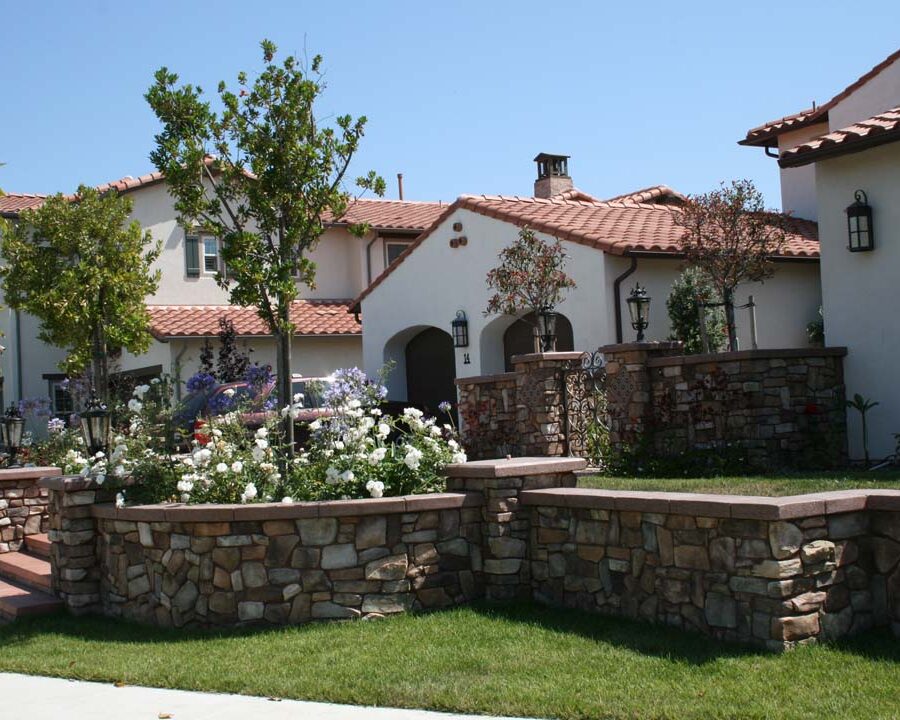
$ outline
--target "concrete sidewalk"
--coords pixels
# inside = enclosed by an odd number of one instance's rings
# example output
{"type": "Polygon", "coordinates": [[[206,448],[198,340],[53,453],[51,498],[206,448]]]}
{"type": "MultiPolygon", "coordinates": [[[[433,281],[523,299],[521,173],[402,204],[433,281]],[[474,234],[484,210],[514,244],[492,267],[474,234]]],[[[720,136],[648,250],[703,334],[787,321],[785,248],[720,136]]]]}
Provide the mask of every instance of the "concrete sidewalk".
{"type": "Polygon", "coordinates": [[[6,698],[5,707],[11,713],[33,720],[155,720],[170,717],[174,720],[467,720],[493,720],[487,716],[474,716],[414,710],[367,707],[287,700],[277,701],[255,697],[128,686],[118,687],[112,684],[67,680],[0,672],[0,696],[6,698]]]}

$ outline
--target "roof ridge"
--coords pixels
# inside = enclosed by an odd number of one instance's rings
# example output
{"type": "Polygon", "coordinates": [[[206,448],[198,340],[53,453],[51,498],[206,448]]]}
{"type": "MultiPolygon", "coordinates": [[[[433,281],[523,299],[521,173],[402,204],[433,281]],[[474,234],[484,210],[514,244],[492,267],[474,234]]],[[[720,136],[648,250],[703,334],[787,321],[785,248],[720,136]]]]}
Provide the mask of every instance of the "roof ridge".
{"type": "Polygon", "coordinates": [[[15,192],[16,191],[8,192],[4,191],[0,196],[1,197],[24,198],[36,198],[41,199],[49,197],[51,195],[44,193],[37,193],[15,192]]]}
{"type": "Polygon", "coordinates": [[[396,203],[407,204],[411,205],[415,204],[424,205],[434,205],[445,206],[450,204],[443,200],[413,200],[382,198],[375,198],[363,197],[352,200],[347,204],[350,205],[360,202],[373,202],[396,203]]]}

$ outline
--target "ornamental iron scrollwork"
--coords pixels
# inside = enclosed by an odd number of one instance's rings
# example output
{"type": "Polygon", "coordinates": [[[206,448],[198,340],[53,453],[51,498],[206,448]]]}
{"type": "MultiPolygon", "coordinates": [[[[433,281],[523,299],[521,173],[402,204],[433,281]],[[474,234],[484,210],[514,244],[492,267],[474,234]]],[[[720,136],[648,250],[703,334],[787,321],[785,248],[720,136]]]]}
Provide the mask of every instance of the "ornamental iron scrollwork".
{"type": "Polygon", "coordinates": [[[569,366],[560,371],[560,385],[563,401],[563,417],[566,454],[570,456],[589,457],[590,451],[589,445],[592,430],[598,429],[605,433],[608,429],[608,420],[606,410],[606,360],[604,354],[599,351],[583,353],[579,360],[572,361],[569,366]]]}

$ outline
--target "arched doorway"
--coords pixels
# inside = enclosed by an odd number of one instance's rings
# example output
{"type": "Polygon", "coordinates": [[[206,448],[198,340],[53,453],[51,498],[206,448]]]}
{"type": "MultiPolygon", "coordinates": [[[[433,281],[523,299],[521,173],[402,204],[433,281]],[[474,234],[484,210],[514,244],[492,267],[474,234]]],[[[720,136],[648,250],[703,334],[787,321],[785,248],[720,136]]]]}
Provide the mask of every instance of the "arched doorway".
{"type": "MultiPolygon", "coordinates": [[[[513,322],[504,332],[503,339],[505,368],[507,372],[512,372],[511,358],[516,355],[535,353],[535,337],[537,321],[534,313],[530,313],[513,322]]],[[[558,314],[556,322],[556,351],[562,352],[574,350],[573,328],[570,321],[563,314],[558,314]]]]}
{"type": "Polygon", "coordinates": [[[430,326],[410,339],[405,348],[405,365],[408,403],[423,410],[429,414],[439,417],[438,405],[445,401],[456,404],[455,369],[455,358],[452,338],[447,332],[430,326]]]}

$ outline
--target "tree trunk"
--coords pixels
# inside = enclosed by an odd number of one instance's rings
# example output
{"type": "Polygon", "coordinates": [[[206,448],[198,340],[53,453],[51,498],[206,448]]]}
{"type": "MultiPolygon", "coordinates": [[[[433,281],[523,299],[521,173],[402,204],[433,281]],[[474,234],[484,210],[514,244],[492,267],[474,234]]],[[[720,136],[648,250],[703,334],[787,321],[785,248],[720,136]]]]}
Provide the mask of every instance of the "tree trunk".
{"type": "Polygon", "coordinates": [[[105,404],[109,405],[108,388],[108,362],[105,333],[102,323],[98,323],[93,330],[92,373],[92,392],[105,404]]]}
{"type": "Polygon", "coordinates": [[[729,350],[733,352],[738,350],[735,321],[734,298],[734,293],[733,288],[726,288],[723,294],[723,300],[725,308],[727,330],[729,342],[729,350]]]}
{"type": "MultiPolygon", "coordinates": [[[[286,308],[279,309],[280,319],[282,323],[282,329],[277,336],[277,359],[276,368],[277,376],[276,385],[278,393],[278,411],[285,407],[289,406],[293,403],[292,390],[291,355],[292,333],[290,329],[288,312],[286,308]]],[[[295,456],[294,433],[294,422],[289,412],[284,419],[284,436],[287,455],[291,458],[295,456]]]]}

